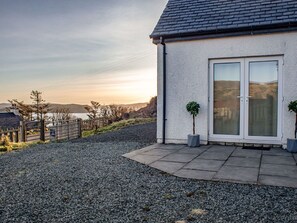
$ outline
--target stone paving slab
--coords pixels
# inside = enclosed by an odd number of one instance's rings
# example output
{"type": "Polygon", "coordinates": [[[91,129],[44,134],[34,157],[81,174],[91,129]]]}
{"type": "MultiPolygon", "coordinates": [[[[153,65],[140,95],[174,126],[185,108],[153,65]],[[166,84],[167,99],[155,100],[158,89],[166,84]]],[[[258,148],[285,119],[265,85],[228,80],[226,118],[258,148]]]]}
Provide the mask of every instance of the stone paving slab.
{"type": "Polygon", "coordinates": [[[168,173],[172,174],[176,172],[182,168],[185,164],[184,163],[176,162],[159,161],[157,161],[151,164],[150,165],[150,166],[163,171],[168,173]]]}
{"type": "Polygon", "coordinates": [[[153,146],[149,146],[138,150],[133,151],[129,153],[124,154],[123,156],[127,158],[131,158],[139,154],[141,154],[148,151],[153,150],[155,147],[155,145],[151,145],[153,146]]]}
{"type": "Polygon", "coordinates": [[[211,152],[207,151],[203,153],[198,157],[201,159],[218,160],[223,160],[223,161],[227,160],[231,153],[231,152],[228,151],[224,152],[211,152]]]}
{"type": "Polygon", "coordinates": [[[161,160],[165,161],[178,162],[184,162],[184,163],[192,161],[192,160],[198,156],[197,154],[186,154],[174,153],[169,155],[168,155],[162,158],[161,160]]]}
{"type": "Polygon", "coordinates": [[[196,170],[186,169],[182,169],[173,174],[178,177],[187,178],[203,180],[211,180],[214,176],[216,173],[217,172],[207,171],[196,170]]]}
{"type": "Polygon", "coordinates": [[[224,162],[225,161],[216,160],[212,160],[198,159],[194,159],[185,166],[182,168],[187,169],[203,170],[210,171],[217,171],[223,166],[224,162]]]}
{"type": "Polygon", "coordinates": [[[258,168],[237,167],[233,166],[223,166],[214,177],[214,179],[226,181],[242,182],[257,183],[258,175],[258,168]]]}
{"type": "Polygon", "coordinates": [[[131,159],[136,161],[147,165],[148,164],[153,163],[153,162],[158,160],[162,158],[164,156],[159,156],[145,155],[139,154],[137,155],[132,157],[131,159]]]}
{"type": "Polygon", "coordinates": [[[287,152],[288,151],[280,148],[271,148],[271,149],[267,151],[263,151],[263,155],[268,155],[273,156],[271,155],[278,156],[286,156],[291,157],[292,155],[291,153],[287,152]]]}
{"type": "Polygon", "coordinates": [[[292,154],[295,160],[295,161],[297,165],[297,153],[294,153],[292,154]]]}
{"type": "Polygon", "coordinates": [[[280,176],[288,177],[293,178],[297,178],[297,166],[286,165],[272,164],[261,164],[260,170],[260,174],[263,175],[280,176]]]}
{"type": "Polygon", "coordinates": [[[232,154],[232,156],[241,157],[259,158],[261,157],[262,153],[262,151],[258,150],[250,150],[239,148],[237,148],[232,154]]]}
{"type": "Polygon", "coordinates": [[[122,155],[125,157],[179,177],[203,180],[225,181],[266,185],[292,187],[297,188],[297,168],[296,164],[297,158],[297,154],[293,154],[279,148],[273,148],[269,151],[251,150],[243,149],[239,147],[229,146],[220,146],[216,145],[204,146],[197,148],[190,148],[184,145],[171,145],[155,144],[148,147],[122,155]]]}
{"type": "Polygon", "coordinates": [[[243,157],[231,157],[226,161],[225,165],[227,166],[231,166],[246,167],[250,167],[259,168],[260,164],[260,158],[243,157]]]}
{"type": "Polygon", "coordinates": [[[262,159],[262,163],[265,164],[278,164],[291,165],[295,166],[296,164],[295,160],[294,160],[293,156],[275,156],[267,155],[263,155],[262,159]]]}
{"type": "Polygon", "coordinates": [[[177,153],[190,154],[196,154],[198,155],[206,151],[208,149],[206,148],[191,148],[185,147],[177,151],[177,153]]]}
{"type": "Polygon", "coordinates": [[[229,151],[230,155],[236,148],[237,147],[229,146],[221,146],[215,145],[208,149],[208,152],[226,152],[228,153],[229,151]]]}
{"type": "Polygon", "coordinates": [[[142,154],[145,155],[152,155],[165,156],[170,154],[174,152],[175,151],[170,150],[160,149],[153,149],[149,151],[148,151],[142,154]]]}
{"type": "Polygon", "coordinates": [[[179,150],[186,147],[184,146],[186,145],[175,145],[171,144],[167,145],[166,143],[166,145],[162,144],[156,144],[159,146],[155,147],[160,149],[175,150],[179,150]]]}
{"type": "Polygon", "coordinates": [[[281,186],[290,187],[297,187],[297,180],[296,178],[292,178],[280,176],[276,176],[260,175],[259,178],[259,182],[260,184],[269,185],[281,186]]]}

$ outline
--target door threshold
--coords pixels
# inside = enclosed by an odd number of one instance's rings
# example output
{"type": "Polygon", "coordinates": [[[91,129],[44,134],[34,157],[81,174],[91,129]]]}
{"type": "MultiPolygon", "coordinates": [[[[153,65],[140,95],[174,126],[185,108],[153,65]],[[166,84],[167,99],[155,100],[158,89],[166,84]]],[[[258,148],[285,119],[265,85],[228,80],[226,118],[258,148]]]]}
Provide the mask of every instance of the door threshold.
{"type": "Polygon", "coordinates": [[[236,142],[232,142],[214,141],[208,141],[208,144],[211,145],[217,145],[230,146],[234,146],[246,148],[250,147],[251,148],[257,149],[264,148],[261,150],[266,150],[272,148],[282,148],[282,144],[280,143],[252,143],[236,142]]]}

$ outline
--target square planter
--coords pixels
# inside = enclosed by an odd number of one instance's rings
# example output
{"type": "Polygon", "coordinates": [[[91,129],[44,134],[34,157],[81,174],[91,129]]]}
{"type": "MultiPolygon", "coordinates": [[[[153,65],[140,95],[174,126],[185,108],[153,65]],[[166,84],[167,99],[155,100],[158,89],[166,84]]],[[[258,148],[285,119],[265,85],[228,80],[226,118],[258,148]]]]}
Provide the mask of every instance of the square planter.
{"type": "Polygon", "coordinates": [[[292,153],[297,153],[297,139],[287,139],[287,150],[292,153]]]}
{"type": "Polygon", "coordinates": [[[199,147],[200,145],[200,135],[188,135],[188,146],[191,147],[199,147]]]}

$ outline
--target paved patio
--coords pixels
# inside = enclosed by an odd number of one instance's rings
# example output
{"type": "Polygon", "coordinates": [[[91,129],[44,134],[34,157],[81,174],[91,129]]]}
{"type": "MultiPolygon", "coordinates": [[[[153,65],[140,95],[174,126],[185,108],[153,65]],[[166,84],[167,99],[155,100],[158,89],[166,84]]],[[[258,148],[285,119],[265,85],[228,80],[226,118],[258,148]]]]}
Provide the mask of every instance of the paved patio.
{"type": "Polygon", "coordinates": [[[273,148],[268,151],[252,150],[243,149],[240,147],[212,145],[206,146],[202,146],[198,148],[190,148],[184,145],[171,145],[155,144],[148,147],[125,154],[123,156],[130,159],[160,170],[179,177],[203,180],[223,181],[254,184],[292,187],[297,188],[297,168],[296,164],[297,158],[297,154],[292,154],[280,148],[273,148]]]}

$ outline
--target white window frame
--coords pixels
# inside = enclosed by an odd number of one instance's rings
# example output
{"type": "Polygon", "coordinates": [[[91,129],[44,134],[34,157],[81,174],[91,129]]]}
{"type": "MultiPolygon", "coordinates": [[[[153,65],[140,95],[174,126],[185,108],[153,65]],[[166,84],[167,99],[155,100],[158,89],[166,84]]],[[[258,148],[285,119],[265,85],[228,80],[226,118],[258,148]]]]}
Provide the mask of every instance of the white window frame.
{"type": "Polygon", "coordinates": [[[269,56],[267,57],[249,57],[241,58],[219,59],[209,60],[209,126],[209,141],[241,142],[246,143],[265,143],[278,144],[282,141],[283,117],[282,111],[283,107],[283,56],[269,56]],[[278,61],[278,108],[277,135],[276,137],[254,136],[248,136],[248,102],[249,78],[249,62],[260,62],[262,61],[278,61]],[[240,135],[227,135],[213,134],[214,104],[214,64],[223,64],[225,63],[240,63],[241,70],[240,73],[240,135]]]}

